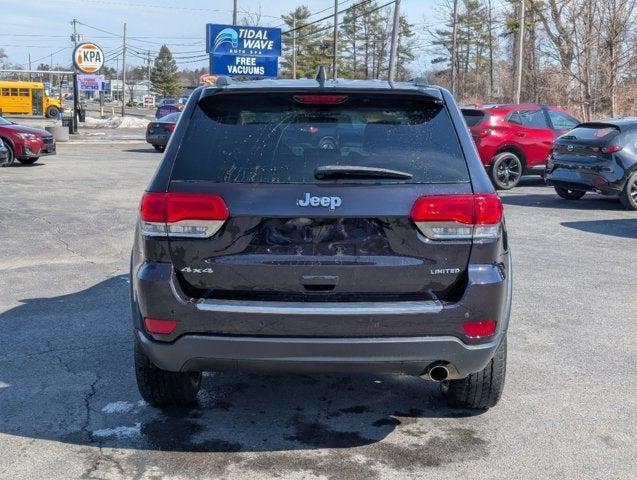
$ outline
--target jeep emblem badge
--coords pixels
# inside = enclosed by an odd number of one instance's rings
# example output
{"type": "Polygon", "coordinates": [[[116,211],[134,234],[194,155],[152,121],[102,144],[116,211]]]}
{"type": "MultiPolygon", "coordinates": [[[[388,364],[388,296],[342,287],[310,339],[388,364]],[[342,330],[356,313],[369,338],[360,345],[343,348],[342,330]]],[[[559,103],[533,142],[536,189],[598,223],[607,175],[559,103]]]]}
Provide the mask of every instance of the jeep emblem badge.
{"type": "Polygon", "coordinates": [[[321,197],[312,195],[308,192],[305,192],[303,198],[297,200],[297,205],[301,207],[329,207],[330,210],[334,210],[339,207],[342,203],[342,199],[337,196],[330,196],[332,197],[325,196],[321,197]]]}

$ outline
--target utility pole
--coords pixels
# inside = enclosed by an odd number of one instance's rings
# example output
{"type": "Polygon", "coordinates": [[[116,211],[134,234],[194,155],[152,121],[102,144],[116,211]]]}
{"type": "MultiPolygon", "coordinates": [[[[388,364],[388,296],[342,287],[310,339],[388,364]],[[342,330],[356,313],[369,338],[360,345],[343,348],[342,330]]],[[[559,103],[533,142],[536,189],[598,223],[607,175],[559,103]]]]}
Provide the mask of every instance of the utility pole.
{"type": "MultiPolygon", "coordinates": [[[[72,129],[72,133],[77,133],[78,129],[78,117],[80,104],[79,101],[79,94],[77,82],[77,69],[73,67],[73,73],[72,77],[73,85],[73,102],[72,129]]],[[[79,38],[77,31],[77,19],[72,19],[73,30],[73,34],[72,38],[75,48],[77,47],[79,38]]],[[[74,48],[73,57],[75,54],[75,50],[74,48]]],[[[75,62],[75,57],[72,61],[75,62]]]]}
{"type": "Polygon", "coordinates": [[[516,68],[514,92],[514,103],[519,104],[521,99],[522,69],[523,61],[523,57],[525,17],[525,0],[520,0],[519,5],[519,21],[518,44],[517,61],[516,68]]]}
{"type": "Polygon", "coordinates": [[[151,86],[150,86],[151,66],[151,55],[150,50],[148,50],[147,57],[148,66],[147,67],[147,72],[148,82],[147,95],[150,96],[151,86]]]}
{"type": "Polygon", "coordinates": [[[28,56],[29,72],[29,76],[28,74],[29,81],[32,81],[32,74],[31,69],[32,71],[31,57],[30,52],[28,52],[28,56]]]}
{"type": "Polygon", "coordinates": [[[296,29],[296,14],[295,16],[296,11],[295,11],[292,16],[293,20],[292,32],[293,36],[293,42],[292,63],[293,79],[296,79],[297,71],[296,73],[297,67],[297,63],[296,42],[296,38],[297,34],[296,29]]]}
{"type": "Polygon", "coordinates": [[[332,76],[335,81],[337,77],[337,65],[338,57],[337,59],[338,47],[338,0],[334,0],[334,17],[333,40],[333,53],[332,76]]]}
{"type": "Polygon", "coordinates": [[[237,20],[238,12],[238,0],[234,0],[233,13],[233,25],[237,25],[237,24],[238,18],[237,20]]]}
{"type": "Polygon", "coordinates": [[[493,100],[494,94],[494,66],[493,51],[494,49],[492,32],[493,26],[492,0],[488,0],[488,14],[489,22],[488,26],[489,32],[488,39],[489,37],[489,67],[490,89],[490,94],[491,100],[493,100]]]}
{"type": "MultiPolygon", "coordinates": [[[[391,45],[389,63],[389,67],[388,78],[389,82],[393,82],[395,77],[397,60],[398,47],[400,23],[400,4],[401,0],[395,0],[394,5],[393,27],[392,30],[391,45]]],[[[380,73],[380,66],[379,71],[380,73]]]]}
{"type": "Polygon", "coordinates": [[[123,30],[123,41],[122,64],[122,95],[121,116],[124,117],[125,115],[125,101],[126,71],[126,23],[124,23],[123,30]]]}
{"type": "MultiPolygon", "coordinates": [[[[53,70],[53,64],[52,57],[53,59],[53,55],[51,52],[50,56],[49,71],[53,70]]],[[[53,88],[53,86],[52,73],[49,73],[49,82],[51,86],[51,91],[53,88]]]]}
{"type": "Polygon", "coordinates": [[[453,13],[452,40],[451,65],[451,93],[455,95],[456,93],[456,79],[457,75],[456,71],[457,65],[457,35],[458,13],[458,0],[454,0],[453,13]]]}

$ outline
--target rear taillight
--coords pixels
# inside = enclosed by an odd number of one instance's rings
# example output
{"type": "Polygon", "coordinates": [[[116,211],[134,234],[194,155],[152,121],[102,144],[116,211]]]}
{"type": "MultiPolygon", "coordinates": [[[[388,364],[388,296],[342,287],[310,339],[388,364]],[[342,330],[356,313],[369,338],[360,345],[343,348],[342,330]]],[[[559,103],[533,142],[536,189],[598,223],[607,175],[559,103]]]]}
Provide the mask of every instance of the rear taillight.
{"type": "Polygon", "coordinates": [[[611,154],[616,153],[622,150],[622,147],[618,145],[609,145],[611,146],[603,147],[601,148],[601,152],[607,154],[611,154]]]}
{"type": "Polygon", "coordinates": [[[489,136],[495,133],[495,131],[491,129],[487,128],[488,129],[484,129],[479,132],[479,136],[480,138],[484,138],[489,136]]]}
{"type": "Polygon", "coordinates": [[[176,126],[176,124],[166,124],[165,127],[168,132],[172,133],[174,130],[176,126]]]}
{"type": "Polygon", "coordinates": [[[140,213],[142,233],[147,236],[156,236],[202,238],[208,238],[215,234],[229,217],[228,209],[222,197],[217,195],[188,193],[160,193],[146,192],[142,198],[140,209],[140,213]]]}
{"type": "Polygon", "coordinates": [[[463,324],[463,330],[466,336],[472,338],[477,338],[488,337],[494,335],[496,330],[497,323],[492,320],[485,320],[487,321],[467,322],[463,324]]]}
{"type": "Polygon", "coordinates": [[[410,216],[420,231],[429,238],[437,240],[498,238],[501,231],[501,223],[503,212],[502,202],[496,194],[466,194],[460,195],[423,196],[417,199],[413,206],[410,216]]]}
{"type": "Polygon", "coordinates": [[[145,329],[150,333],[167,335],[173,333],[177,325],[177,322],[173,320],[165,320],[161,319],[145,318],[144,323],[145,329]]]}

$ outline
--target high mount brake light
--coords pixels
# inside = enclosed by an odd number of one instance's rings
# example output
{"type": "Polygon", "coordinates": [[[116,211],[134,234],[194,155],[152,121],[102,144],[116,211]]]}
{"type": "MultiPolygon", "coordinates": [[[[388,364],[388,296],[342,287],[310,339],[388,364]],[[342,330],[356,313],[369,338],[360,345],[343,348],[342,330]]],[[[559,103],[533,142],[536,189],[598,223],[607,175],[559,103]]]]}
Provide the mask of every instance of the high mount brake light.
{"type": "Polygon", "coordinates": [[[428,196],[419,197],[413,205],[410,217],[422,234],[433,240],[498,238],[500,236],[503,207],[500,198],[495,194],[465,194],[461,195],[450,195],[428,196]]]}
{"type": "Polygon", "coordinates": [[[147,236],[160,237],[176,237],[207,238],[213,236],[223,225],[229,217],[229,211],[222,197],[217,195],[190,193],[162,193],[146,192],[142,198],[140,206],[140,213],[142,233],[147,236]]]}
{"type": "Polygon", "coordinates": [[[304,104],[339,104],[343,103],[348,100],[348,96],[344,95],[296,95],[293,97],[296,102],[304,104]]]}

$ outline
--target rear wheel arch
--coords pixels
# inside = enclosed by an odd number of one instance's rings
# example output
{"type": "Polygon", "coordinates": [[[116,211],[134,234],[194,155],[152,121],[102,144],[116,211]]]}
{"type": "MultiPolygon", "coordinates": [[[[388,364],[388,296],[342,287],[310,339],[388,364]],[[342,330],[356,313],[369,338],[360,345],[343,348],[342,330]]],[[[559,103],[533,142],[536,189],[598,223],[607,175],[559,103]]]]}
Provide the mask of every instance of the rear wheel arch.
{"type": "Polygon", "coordinates": [[[509,152],[515,154],[519,158],[522,163],[523,169],[526,169],[527,160],[522,150],[518,147],[514,145],[507,144],[497,149],[491,160],[491,165],[495,157],[500,154],[505,152],[509,152]]]}

